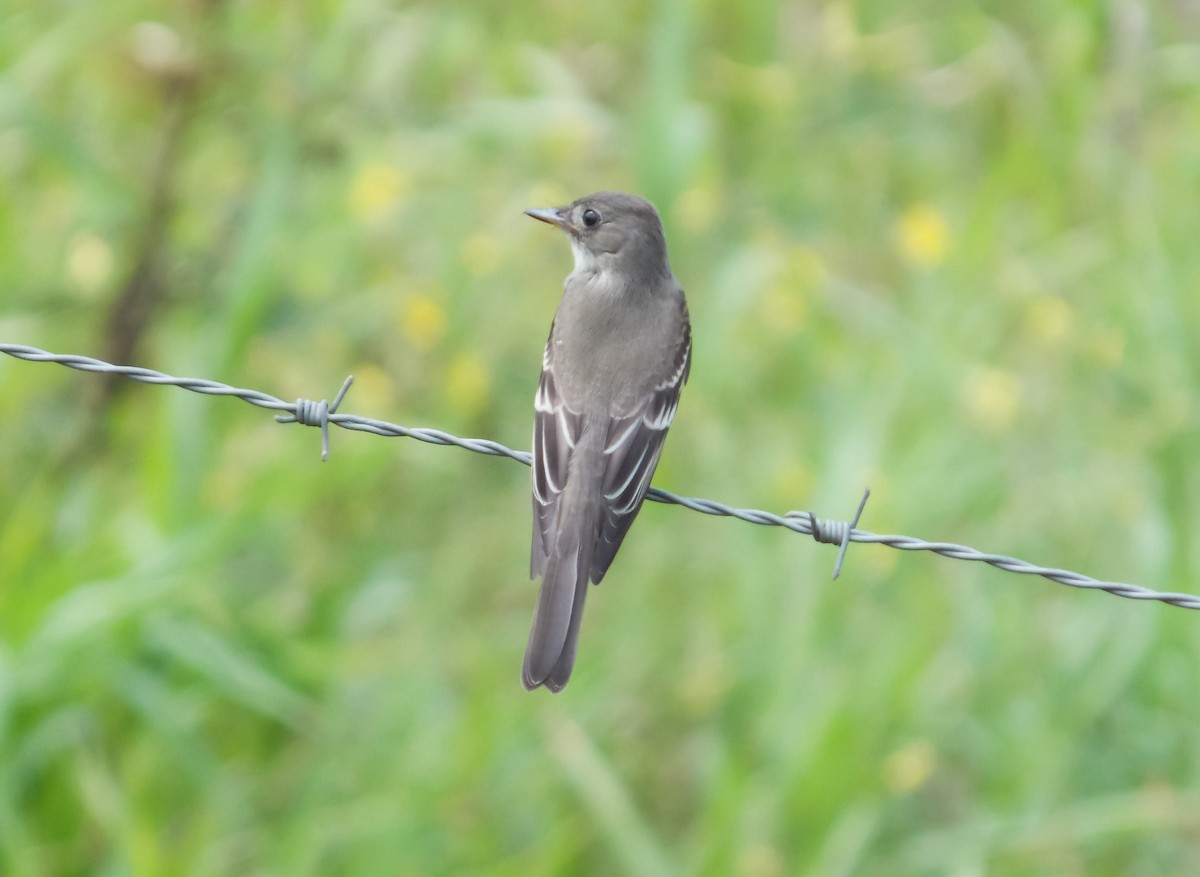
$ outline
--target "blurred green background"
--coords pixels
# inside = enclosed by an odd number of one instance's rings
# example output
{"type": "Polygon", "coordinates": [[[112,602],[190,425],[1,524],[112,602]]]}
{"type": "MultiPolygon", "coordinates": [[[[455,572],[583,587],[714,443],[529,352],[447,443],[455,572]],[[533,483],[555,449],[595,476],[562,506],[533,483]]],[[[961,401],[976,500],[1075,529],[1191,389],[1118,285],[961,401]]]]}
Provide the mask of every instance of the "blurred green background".
{"type": "MultiPolygon", "coordinates": [[[[520,215],[603,187],[638,191],[658,203],[693,315],[696,360],[656,483],[687,495],[845,519],[870,483],[865,528],[952,541],[1162,590],[1200,591],[1195,515],[1200,502],[1200,7],[1194,2],[638,2],[25,2],[0,6],[0,339],[262,389],[284,398],[332,396],[347,372],[358,378],[343,411],[527,446],[541,349],[571,256],[560,235],[520,215]]],[[[528,581],[529,477],[523,466],[450,449],[335,431],[331,461],[320,464],[318,437],[241,403],[0,358],[0,875],[134,875],[1187,875],[1200,868],[1200,616],[926,555],[857,545],[832,584],[833,551],[795,535],[650,503],[589,607],[575,679],[562,696],[522,692],[518,674],[536,590],[528,581]]]]}

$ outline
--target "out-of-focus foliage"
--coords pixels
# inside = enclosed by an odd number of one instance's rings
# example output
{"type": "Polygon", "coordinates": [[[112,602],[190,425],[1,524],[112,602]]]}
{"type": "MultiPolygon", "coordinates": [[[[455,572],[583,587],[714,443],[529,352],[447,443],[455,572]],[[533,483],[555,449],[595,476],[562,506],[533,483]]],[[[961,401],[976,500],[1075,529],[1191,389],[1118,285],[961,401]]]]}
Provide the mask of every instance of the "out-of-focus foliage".
{"type": "MultiPolygon", "coordinates": [[[[303,3],[8,0],[0,11],[0,338],[251,386],[285,397],[331,395],[347,372],[358,376],[345,410],[526,445],[543,340],[571,255],[558,235],[520,215],[601,187],[637,190],[658,202],[693,313],[697,358],[657,481],[670,489],[768,508],[845,516],[869,482],[868,529],[952,540],[1165,591],[1200,588],[1200,245],[1200,11],[1194,2],[783,2],[303,3]]],[[[834,553],[790,534],[649,506],[589,608],[576,677],[560,697],[522,692],[518,672],[535,590],[527,581],[528,475],[516,464],[406,442],[337,433],[331,461],[319,465],[316,436],[237,403],[5,360],[0,377],[0,873],[5,875],[658,874],[744,875],[1185,875],[1200,861],[1200,614],[1070,590],[942,559],[856,545],[837,584],[827,580],[834,553]]]]}

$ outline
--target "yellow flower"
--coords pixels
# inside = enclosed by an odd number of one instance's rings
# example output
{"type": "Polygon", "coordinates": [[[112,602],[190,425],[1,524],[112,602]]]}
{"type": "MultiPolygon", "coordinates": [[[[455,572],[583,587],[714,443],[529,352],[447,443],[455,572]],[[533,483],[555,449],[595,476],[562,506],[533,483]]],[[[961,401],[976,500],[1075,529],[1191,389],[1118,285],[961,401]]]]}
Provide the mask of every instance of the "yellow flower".
{"type": "Polygon", "coordinates": [[[99,291],[110,278],[114,261],[112,249],[104,239],[90,232],[80,232],[73,237],[69,245],[67,257],[67,269],[70,276],[81,292],[89,296],[99,291]]]}
{"type": "Polygon", "coordinates": [[[936,267],[944,261],[949,245],[949,226],[943,214],[933,205],[922,203],[911,206],[901,215],[896,226],[896,239],[902,255],[911,263],[924,268],[936,267]]]}
{"type": "Polygon", "coordinates": [[[1020,401],[1020,387],[1018,379],[1009,372],[993,367],[975,369],[964,378],[961,388],[961,401],[971,419],[981,427],[998,431],[1008,428],[1012,423],[1018,410],[1020,401]]]}
{"type": "Polygon", "coordinates": [[[885,762],[883,771],[886,784],[893,793],[902,794],[914,791],[924,785],[932,775],[935,765],[935,752],[932,744],[925,740],[918,740],[904,746],[889,755],[885,762]]]}
{"type": "Polygon", "coordinates": [[[445,332],[446,316],[444,311],[438,303],[428,296],[418,294],[410,296],[404,300],[401,321],[401,327],[404,334],[413,344],[422,349],[430,349],[440,341],[445,332]]]}
{"type": "Polygon", "coordinates": [[[1074,322],[1074,312],[1070,306],[1060,298],[1047,295],[1039,295],[1030,302],[1025,313],[1026,324],[1037,339],[1047,344],[1052,344],[1062,341],[1071,332],[1074,322]]]}
{"type": "Polygon", "coordinates": [[[475,356],[463,354],[452,361],[447,371],[445,392],[450,405],[461,412],[468,414],[475,414],[481,409],[488,396],[490,385],[488,374],[482,362],[475,356]]]}
{"type": "Polygon", "coordinates": [[[820,256],[810,248],[800,245],[787,245],[775,274],[774,282],[763,297],[761,304],[762,319],[769,330],[782,335],[792,334],[800,330],[806,322],[809,301],[821,288],[825,281],[826,272],[820,256]]]}
{"type": "Polygon", "coordinates": [[[352,215],[359,219],[370,220],[378,218],[396,204],[410,188],[410,180],[407,175],[391,165],[376,161],[363,165],[353,179],[348,195],[348,206],[352,215]]]}
{"type": "Polygon", "coordinates": [[[775,474],[775,485],[776,501],[780,504],[791,504],[790,508],[798,508],[809,498],[813,483],[812,470],[800,460],[786,462],[775,474]]]}
{"type": "Polygon", "coordinates": [[[699,185],[683,191],[676,200],[672,214],[683,228],[692,233],[702,232],[710,228],[720,208],[719,197],[713,186],[699,185]]]}
{"type": "Polygon", "coordinates": [[[347,407],[352,404],[355,409],[365,411],[383,411],[393,404],[397,393],[395,384],[390,374],[376,365],[360,362],[354,369],[355,382],[348,398],[347,407]]]}

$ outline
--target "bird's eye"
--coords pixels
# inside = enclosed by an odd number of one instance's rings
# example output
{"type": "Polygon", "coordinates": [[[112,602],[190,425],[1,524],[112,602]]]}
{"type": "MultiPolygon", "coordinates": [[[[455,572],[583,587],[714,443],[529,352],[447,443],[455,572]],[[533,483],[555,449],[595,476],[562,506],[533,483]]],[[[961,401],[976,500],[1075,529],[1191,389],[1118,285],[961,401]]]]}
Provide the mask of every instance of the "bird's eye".
{"type": "Polygon", "coordinates": [[[590,228],[598,224],[601,218],[600,214],[593,209],[588,208],[583,214],[582,218],[584,225],[590,228]]]}

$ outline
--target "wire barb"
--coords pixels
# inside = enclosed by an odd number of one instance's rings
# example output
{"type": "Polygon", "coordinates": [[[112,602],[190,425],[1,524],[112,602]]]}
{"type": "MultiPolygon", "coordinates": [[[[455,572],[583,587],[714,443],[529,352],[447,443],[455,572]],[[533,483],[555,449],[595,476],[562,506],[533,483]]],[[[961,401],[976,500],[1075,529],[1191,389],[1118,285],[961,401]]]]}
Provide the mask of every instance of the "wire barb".
{"type": "Polygon", "coordinates": [[[328,427],[331,415],[336,414],[337,410],[353,382],[354,378],[351,374],[346,378],[333,403],[329,403],[324,399],[317,401],[301,398],[296,401],[293,414],[276,415],[275,420],[279,423],[293,423],[320,428],[322,437],[322,462],[328,461],[330,448],[328,427]]]}
{"type": "Polygon", "coordinates": [[[831,580],[836,580],[840,575],[848,547],[870,495],[870,488],[866,487],[853,518],[850,522],[822,519],[807,511],[790,511],[784,516],[788,518],[807,518],[812,538],[819,543],[839,545],[839,550],[831,580]]]}
{"type": "MultiPolygon", "coordinates": [[[[874,543],[905,551],[929,551],[953,559],[985,563],[1007,572],[1038,576],[1072,588],[1098,590],[1129,599],[1160,602],[1185,609],[1200,610],[1200,596],[1184,593],[1160,592],[1134,584],[1099,580],[1067,570],[1039,566],[1013,557],[984,553],[963,545],[927,541],[900,535],[879,535],[855,528],[870,492],[866,490],[852,523],[822,521],[808,512],[791,512],[784,516],[756,509],[736,508],[714,500],[685,497],[652,486],[646,498],[657,502],[679,505],[704,514],[736,518],[757,525],[782,527],[841,547],[834,575],[836,579],[849,542],[874,543]]],[[[331,406],[300,400],[291,404],[261,391],[238,388],[215,381],[173,376],[146,368],[115,365],[85,356],[56,354],[25,345],[0,343],[0,352],[30,362],[51,362],[82,371],[117,374],[147,383],[173,385],[200,394],[234,396],[258,407],[285,412],[280,422],[296,422],[323,427],[323,460],[328,456],[327,425],[384,436],[405,437],[437,445],[452,445],[480,454],[507,457],[528,466],[531,460],[530,452],[513,449],[493,440],[463,438],[435,429],[409,427],[349,414],[335,414],[353,379],[348,377],[331,406]]]]}

